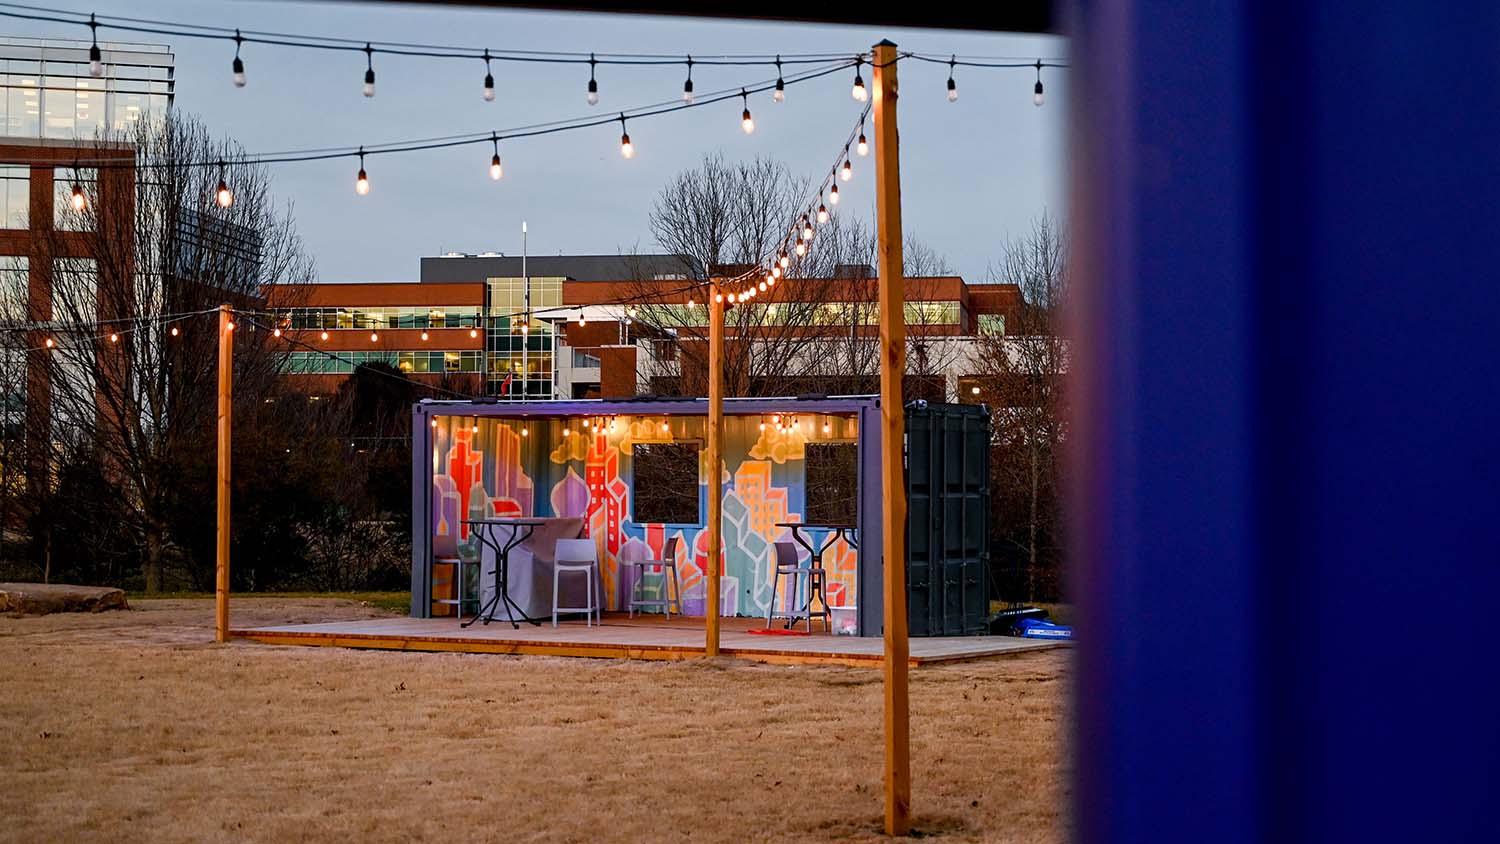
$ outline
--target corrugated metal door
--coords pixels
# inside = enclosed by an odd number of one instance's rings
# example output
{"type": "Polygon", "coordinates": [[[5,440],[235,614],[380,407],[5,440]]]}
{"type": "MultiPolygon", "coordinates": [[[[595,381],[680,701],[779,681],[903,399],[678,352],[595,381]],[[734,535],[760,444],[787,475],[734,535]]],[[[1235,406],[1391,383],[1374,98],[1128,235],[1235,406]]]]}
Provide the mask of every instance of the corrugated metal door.
{"type": "Polygon", "coordinates": [[[989,416],[986,408],[976,405],[940,405],[913,402],[907,409],[908,579],[909,627],[911,636],[958,636],[984,633],[988,614],[988,596],[985,577],[989,556],[989,416]]]}

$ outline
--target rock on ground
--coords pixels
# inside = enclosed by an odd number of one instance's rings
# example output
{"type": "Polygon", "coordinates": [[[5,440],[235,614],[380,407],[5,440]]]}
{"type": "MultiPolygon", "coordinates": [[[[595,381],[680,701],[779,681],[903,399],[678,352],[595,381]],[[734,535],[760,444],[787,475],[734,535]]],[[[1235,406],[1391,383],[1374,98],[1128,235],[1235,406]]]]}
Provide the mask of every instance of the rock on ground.
{"type": "Polygon", "coordinates": [[[61,612],[99,612],[111,609],[129,609],[124,592],[120,589],[109,587],[92,587],[62,584],[0,583],[0,612],[27,615],[38,615],[61,612]]]}

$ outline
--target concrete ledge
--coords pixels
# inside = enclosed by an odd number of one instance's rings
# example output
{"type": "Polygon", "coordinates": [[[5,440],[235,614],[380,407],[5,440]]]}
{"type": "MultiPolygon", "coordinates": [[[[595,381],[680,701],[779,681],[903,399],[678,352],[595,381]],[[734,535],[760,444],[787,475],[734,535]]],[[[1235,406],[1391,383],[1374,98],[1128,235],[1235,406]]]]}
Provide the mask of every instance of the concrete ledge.
{"type": "Polygon", "coordinates": [[[39,615],[60,612],[99,612],[111,609],[129,609],[124,591],[110,587],[93,587],[62,584],[0,583],[0,612],[24,615],[39,615]]]}

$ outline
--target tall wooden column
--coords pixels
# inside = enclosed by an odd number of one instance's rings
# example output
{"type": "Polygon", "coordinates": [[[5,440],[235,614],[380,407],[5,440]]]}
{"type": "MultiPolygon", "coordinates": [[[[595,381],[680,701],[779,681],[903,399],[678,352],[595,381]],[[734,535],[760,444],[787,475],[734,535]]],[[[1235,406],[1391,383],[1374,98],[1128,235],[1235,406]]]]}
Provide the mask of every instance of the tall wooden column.
{"type": "Polygon", "coordinates": [[[227,642],[229,626],[230,502],[230,468],[233,346],[233,325],[230,304],[222,304],[219,310],[218,333],[219,348],[218,367],[217,464],[216,492],[217,496],[217,554],[215,608],[216,642],[227,642]]]}
{"type": "Polygon", "coordinates": [[[723,408],[724,330],[725,308],[721,292],[716,284],[706,303],[710,316],[709,356],[707,370],[709,403],[707,441],[707,525],[708,531],[705,603],[706,621],[705,657],[718,657],[720,642],[720,563],[722,544],[722,497],[721,468],[723,460],[723,408]]]}
{"type": "Polygon", "coordinates": [[[875,142],[881,369],[881,479],[883,498],[884,642],[885,828],[888,835],[905,835],[910,829],[910,786],[908,664],[909,655],[906,577],[906,504],[903,458],[904,436],[904,408],[902,382],[905,366],[904,288],[897,113],[897,47],[887,40],[873,46],[873,114],[875,142]]]}

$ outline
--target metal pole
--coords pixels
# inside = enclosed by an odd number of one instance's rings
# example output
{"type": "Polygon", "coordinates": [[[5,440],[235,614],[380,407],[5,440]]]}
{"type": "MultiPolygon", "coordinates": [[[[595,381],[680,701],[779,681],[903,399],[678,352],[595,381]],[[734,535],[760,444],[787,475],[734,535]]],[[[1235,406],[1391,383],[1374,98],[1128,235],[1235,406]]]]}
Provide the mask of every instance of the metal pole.
{"type": "Polygon", "coordinates": [[[708,296],[710,339],[707,371],[709,399],[707,445],[708,535],[705,598],[706,628],[705,657],[717,657],[720,649],[720,561],[722,545],[722,489],[721,476],[723,457],[723,378],[725,309],[721,291],[715,283],[713,293],[708,296]]]}
{"type": "Polygon", "coordinates": [[[522,225],[523,243],[523,301],[522,364],[522,400],[528,399],[529,391],[529,376],[528,359],[531,304],[529,274],[527,267],[528,251],[528,225],[524,220],[522,225]]]}
{"type": "Polygon", "coordinates": [[[217,526],[215,616],[216,641],[222,643],[228,641],[229,625],[230,504],[231,433],[233,338],[232,312],[230,304],[222,304],[219,310],[217,442],[216,514],[217,526]]]}
{"type": "Polygon", "coordinates": [[[906,583],[906,503],[903,459],[904,419],[902,380],[905,369],[904,287],[897,118],[897,46],[885,39],[873,47],[873,117],[875,141],[881,364],[881,477],[883,505],[884,626],[885,829],[888,835],[906,835],[910,828],[910,788],[908,669],[909,650],[906,583]]]}

